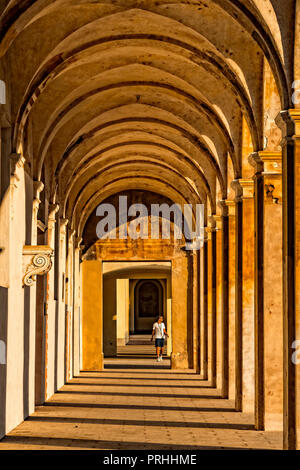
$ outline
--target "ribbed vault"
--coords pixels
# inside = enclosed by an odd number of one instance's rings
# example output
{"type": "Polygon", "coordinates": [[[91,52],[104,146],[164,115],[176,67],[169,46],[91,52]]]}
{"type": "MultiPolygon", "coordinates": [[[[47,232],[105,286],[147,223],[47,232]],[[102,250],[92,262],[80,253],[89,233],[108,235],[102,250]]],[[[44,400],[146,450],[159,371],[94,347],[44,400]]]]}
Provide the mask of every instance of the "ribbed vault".
{"type": "Polygon", "coordinates": [[[14,90],[11,106],[14,122],[14,150],[25,155],[33,177],[36,181],[47,175],[50,201],[60,205],[61,216],[69,220],[73,228],[81,235],[87,220],[99,202],[122,190],[137,189],[154,191],[177,202],[208,203],[211,212],[215,213],[218,200],[227,198],[227,171],[230,160],[234,178],[241,177],[241,117],[245,116],[250,132],[254,151],[263,149],[262,80],[264,57],[268,60],[280,94],[282,107],[289,106],[288,89],[291,73],[291,58],[288,52],[290,15],[283,19],[276,1],[243,0],[169,1],[126,0],[109,1],[29,0],[8,2],[2,13],[2,39],[0,54],[9,58],[18,57],[18,62],[10,60],[10,76],[14,90]]]}

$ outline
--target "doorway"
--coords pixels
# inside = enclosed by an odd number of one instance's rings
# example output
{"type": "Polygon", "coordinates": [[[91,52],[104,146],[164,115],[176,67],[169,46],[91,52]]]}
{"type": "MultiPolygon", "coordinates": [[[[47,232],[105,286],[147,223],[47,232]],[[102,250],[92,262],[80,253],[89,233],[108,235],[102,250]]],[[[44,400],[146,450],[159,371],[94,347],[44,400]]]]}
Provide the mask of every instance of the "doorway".
{"type": "Polygon", "coordinates": [[[142,279],[137,282],[134,288],[134,334],[151,334],[153,322],[154,323],[158,315],[164,315],[164,309],[165,299],[163,282],[165,285],[165,279],[142,279]]]}

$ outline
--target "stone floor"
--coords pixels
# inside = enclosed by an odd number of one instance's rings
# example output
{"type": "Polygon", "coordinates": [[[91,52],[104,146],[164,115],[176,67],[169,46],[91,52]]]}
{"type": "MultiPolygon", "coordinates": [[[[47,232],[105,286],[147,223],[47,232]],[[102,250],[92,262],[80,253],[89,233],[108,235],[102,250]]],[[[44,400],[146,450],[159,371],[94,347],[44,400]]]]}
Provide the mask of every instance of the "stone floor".
{"type": "Polygon", "coordinates": [[[171,371],[169,359],[165,358],[162,363],[156,363],[149,347],[138,343],[133,350],[132,343],[127,354],[124,348],[119,358],[106,359],[105,370],[99,373],[83,372],[60,390],[43,406],[37,407],[35,413],[6,436],[0,443],[0,450],[10,449],[36,449],[41,450],[74,449],[139,450],[137,449],[153,450],[170,449],[174,450],[205,449],[280,449],[282,444],[282,433],[254,431],[252,423],[252,419],[250,415],[235,412],[231,401],[219,398],[217,390],[210,388],[208,383],[200,379],[191,371],[171,371]]]}

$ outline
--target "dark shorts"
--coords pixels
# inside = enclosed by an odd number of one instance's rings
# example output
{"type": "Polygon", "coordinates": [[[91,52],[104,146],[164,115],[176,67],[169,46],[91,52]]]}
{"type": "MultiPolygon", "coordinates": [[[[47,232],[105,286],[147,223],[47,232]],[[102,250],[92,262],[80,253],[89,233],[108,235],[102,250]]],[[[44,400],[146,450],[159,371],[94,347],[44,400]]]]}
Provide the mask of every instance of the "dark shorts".
{"type": "Polygon", "coordinates": [[[155,345],[156,347],[160,347],[160,348],[164,347],[164,339],[160,339],[156,338],[155,341],[155,345]]]}

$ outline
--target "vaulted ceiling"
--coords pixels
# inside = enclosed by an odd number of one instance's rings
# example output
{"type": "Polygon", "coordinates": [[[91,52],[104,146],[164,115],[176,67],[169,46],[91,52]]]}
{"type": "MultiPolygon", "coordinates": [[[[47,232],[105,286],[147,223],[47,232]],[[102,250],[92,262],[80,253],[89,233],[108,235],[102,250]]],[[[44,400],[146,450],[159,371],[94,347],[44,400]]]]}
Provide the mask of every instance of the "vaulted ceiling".
{"type": "Polygon", "coordinates": [[[289,85],[292,79],[291,28],[294,0],[285,0],[286,14],[282,16],[281,0],[207,0],[203,1],[139,0],[55,0],[19,1],[2,2],[1,37],[2,74],[10,77],[10,101],[15,150],[24,152],[34,179],[39,180],[44,166],[48,181],[49,200],[60,204],[62,215],[72,221],[72,226],[82,232],[90,214],[101,201],[122,190],[141,189],[156,192],[176,202],[209,202],[211,210],[215,210],[216,198],[227,198],[227,159],[231,160],[235,178],[241,176],[241,129],[242,115],[246,118],[251,134],[254,151],[261,149],[263,140],[262,107],[263,59],[267,58],[275,78],[283,109],[289,106],[289,85]]]}

